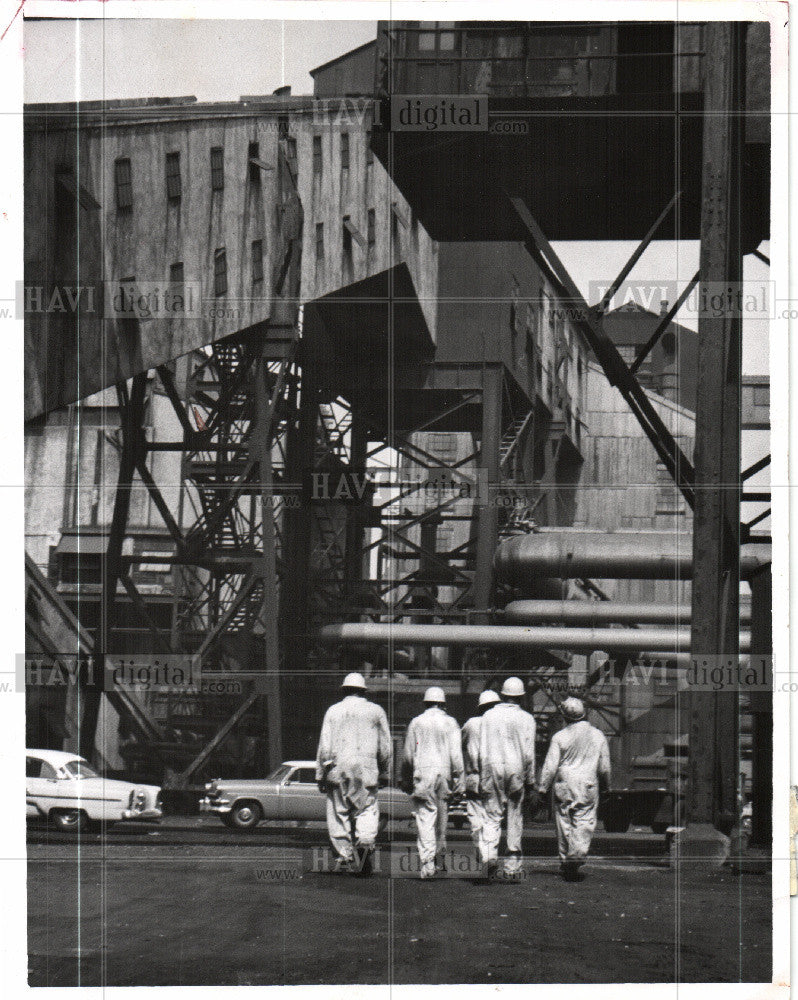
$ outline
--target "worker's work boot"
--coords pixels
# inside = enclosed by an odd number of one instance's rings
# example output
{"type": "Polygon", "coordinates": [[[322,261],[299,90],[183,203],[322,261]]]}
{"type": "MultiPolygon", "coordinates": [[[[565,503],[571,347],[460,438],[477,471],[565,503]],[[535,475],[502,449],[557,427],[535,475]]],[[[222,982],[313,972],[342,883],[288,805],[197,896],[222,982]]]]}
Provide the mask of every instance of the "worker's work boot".
{"type": "Polygon", "coordinates": [[[333,869],[334,873],[339,874],[351,874],[356,870],[352,859],[342,857],[338,857],[335,861],[333,869]]]}
{"type": "Polygon", "coordinates": [[[561,863],[560,871],[564,880],[568,882],[580,881],[579,872],[580,862],[572,861],[566,861],[561,863]]]}
{"type": "Polygon", "coordinates": [[[490,881],[494,881],[497,879],[499,868],[499,864],[497,859],[491,859],[486,862],[486,870],[485,868],[486,878],[490,881]]]}
{"type": "Polygon", "coordinates": [[[435,862],[433,861],[421,864],[420,877],[423,881],[435,878],[435,862]]]}
{"type": "Polygon", "coordinates": [[[514,854],[506,858],[504,865],[504,876],[507,880],[518,881],[523,877],[523,869],[520,855],[514,854]]]}
{"type": "Polygon", "coordinates": [[[374,847],[365,847],[359,849],[357,853],[358,857],[359,865],[356,873],[363,877],[370,877],[373,872],[373,863],[374,847]]]}

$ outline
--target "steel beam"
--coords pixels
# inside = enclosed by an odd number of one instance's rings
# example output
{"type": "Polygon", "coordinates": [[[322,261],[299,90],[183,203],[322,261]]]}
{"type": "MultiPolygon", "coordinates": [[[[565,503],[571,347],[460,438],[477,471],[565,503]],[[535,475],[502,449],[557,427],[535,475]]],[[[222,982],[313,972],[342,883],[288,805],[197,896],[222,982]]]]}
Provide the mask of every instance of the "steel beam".
{"type": "Polygon", "coordinates": [[[498,540],[498,508],[495,503],[495,495],[501,481],[500,456],[500,443],[502,431],[503,393],[504,384],[503,371],[500,366],[486,366],[483,373],[482,408],[482,422],[479,464],[487,482],[488,497],[483,498],[477,512],[477,540],[475,574],[472,591],[474,607],[477,612],[477,620],[487,620],[487,612],[490,607],[493,589],[493,558],[498,540]]]}
{"type": "MultiPolygon", "coordinates": [[[[691,653],[695,656],[738,654],[740,563],[741,316],[729,314],[699,316],[697,404],[694,458],[696,494],[694,510],[691,653]]],[[[705,80],[700,271],[702,289],[717,283],[737,287],[742,280],[741,226],[741,159],[745,25],[739,22],[711,22],[705,25],[705,80]]],[[[729,825],[738,813],[739,712],[738,693],[692,691],[690,697],[690,742],[687,816],[689,823],[729,825]]]]}
{"type": "Polygon", "coordinates": [[[510,201],[529,233],[528,247],[534,259],[541,261],[560,287],[564,298],[577,315],[577,321],[611,384],[618,388],[691,508],[694,504],[694,473],[693,468],[636,378],[630,371],[615,345],[604,331],[599,315],[587,305],[581,293],[523,200],[515,196],[510,196],[510,201]]]}

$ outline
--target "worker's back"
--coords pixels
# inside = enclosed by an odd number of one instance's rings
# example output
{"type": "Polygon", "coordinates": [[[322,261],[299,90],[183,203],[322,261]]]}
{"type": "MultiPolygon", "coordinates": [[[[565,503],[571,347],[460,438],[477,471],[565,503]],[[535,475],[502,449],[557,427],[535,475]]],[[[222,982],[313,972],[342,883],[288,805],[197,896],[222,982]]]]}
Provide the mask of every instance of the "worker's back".
{"type": "Polygon", "coordinates": [[[410,722],[405,743],[405,762],[412,767],[414,792],[422,792],[438,785],[438,778],[446,782],[459,781],[463,768],[459,726],[454,719],[438,706],[431,706],[410,722]]]}
{"type": "Polygon", "coordinates": [[[463,726],[461,735],[464,767],[466,774],[472,774],[479,771],[479,756],[482,720],[482,716],[474,716],[466,721],[463,726]]]}
{"type": "Polygon", "coordinates": [[[348,695],[328,709],[324,717],[318,751],[318,763],[321,767],[331,760],[333,765],[327,772],[328,781],[336,783],[346,778],[359,780],[366,786],[376,785],[380,776],[387,777],[390,769],[391,741],[387,718],[384,709],[360,696],[348,695]]]}
{"type": "Polygon", "coordinates": [[[593,784],[598,782],[600,778],[609,780],[610,771],[609,750],[606,738],[602,732],[584,719],[567,725],[561,730],[554,734],[541,777],[541,783],[546,786],[553,780],[569,783],[574,782],[593,784]]]}
{"type": "Polygon", "coordinates": [[[496,783],[509,794],[534,783],[535,755],[535,719],[514,702],[502,702],[489,709],[481,718],[480,739],[480,772],[483,791],[496,783]]]}

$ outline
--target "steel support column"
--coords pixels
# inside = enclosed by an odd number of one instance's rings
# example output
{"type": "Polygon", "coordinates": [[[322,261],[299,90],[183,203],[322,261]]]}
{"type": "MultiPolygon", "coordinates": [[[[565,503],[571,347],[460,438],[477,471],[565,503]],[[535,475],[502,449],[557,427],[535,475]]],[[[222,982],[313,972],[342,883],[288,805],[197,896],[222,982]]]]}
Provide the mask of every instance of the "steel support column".
{"type": "Polygon", "coordinates": [[[476,622],[487,622],[493,587],[493,558],[498,542],[498,508],[496,504],[496,492],[501,480],[501,463],[500,445],[502,433],[503,373],[501,366],[487,366],[483,373],[482,406],[482,420],[479,461],[479,471],[487,485],[487,496],[480,497],[477,518],[477,535],[475,576],[473,586],[473,601],[476,622]]]}
{"type": "MultiPolygon", "coordinates": [[[[699,317],[698,376],[695,449],[694,454],[695,484],[691,651],[694,656],[735,656],[739,653],[740,427],[741,318],[732,308],[724,315],[699,317]]],[[[700,276],[702,291],[712,286],[738,288],[743,273],[740,239],[740,179],[744,26],[734,21],[705,24],[705,85],[700,276]]],[[[693,691],[690,696],[690,741],[687,816],[690,823],[728,825],[736,814],[739,752],[738,693],[693,691]]]]}
{"type": "MultiPolygon", "coordinates": [[[[757,846],[770,848],[772,837],[772,797],[773,775],[772,761],[773,743],[773,694],[772,690],[752,692],[750,696],[750,708],[752,716],[752,824],[751,839],[757,846]]],[[[754,661],[764,656],[772,663],[773,644],[772,639],[772,566],[768,566],[751,578],[752,605],[751,624],[751,654],[754,661]]]]}

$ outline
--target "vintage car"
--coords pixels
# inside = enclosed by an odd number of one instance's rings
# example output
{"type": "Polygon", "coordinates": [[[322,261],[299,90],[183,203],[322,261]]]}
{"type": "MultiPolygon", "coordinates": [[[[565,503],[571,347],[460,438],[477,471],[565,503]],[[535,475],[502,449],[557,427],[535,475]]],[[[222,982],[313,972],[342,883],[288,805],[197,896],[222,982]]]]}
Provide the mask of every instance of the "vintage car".
{"type": "MultiPolygon", "coordinates": [[[[205,785],[207,794],[200,802],[200,811],[215,813],[228,826],[241,830],[253,829],[262,820],[305,821],[324,821],[326,817],[326,797],[319,792],[316,781],[316,763],[309,760],[292,760],[279,765],[266,779],[228,780],[216,779],[205,785]]],[[[412,801],[406,793],[396,787],[386,787],[378,791],[382,827],[389,820],[410,820],[412,813],[412,801]]],[[[465,820],[465,806],[457,803],[450,808],[450,819],[459,828],[465,820]]]]}
{"type": "Polygon", "coordinates": [[[96,773],[85,759],[73,753],[42,749],[27,749],[26,754],[26,814],[29,819],[43,819],[51,821],[62,830],[84,830],[92,824],[122,821],[157,821],[161,819],[161,789],[157,786],[105,778],[96,773]]]}

